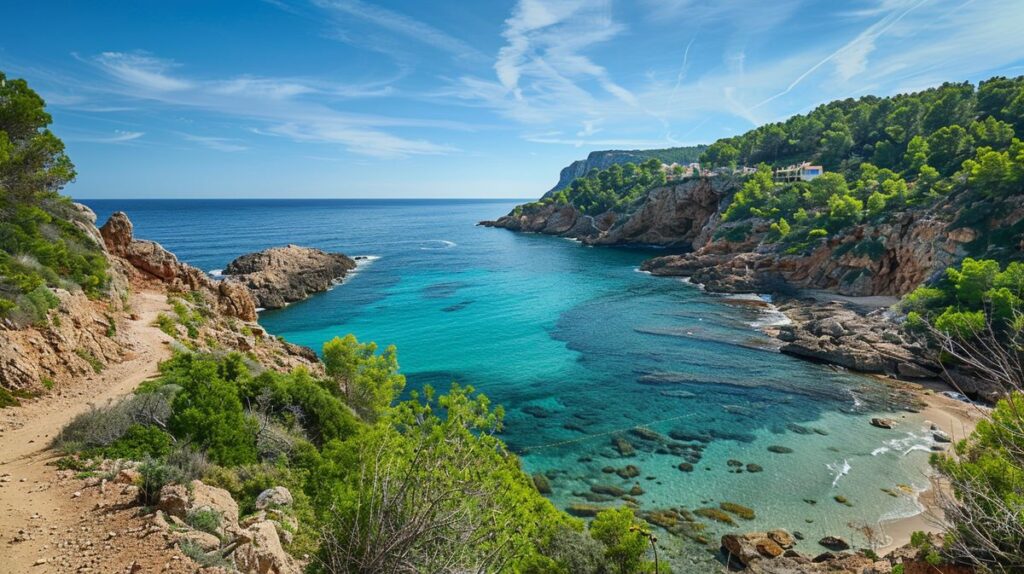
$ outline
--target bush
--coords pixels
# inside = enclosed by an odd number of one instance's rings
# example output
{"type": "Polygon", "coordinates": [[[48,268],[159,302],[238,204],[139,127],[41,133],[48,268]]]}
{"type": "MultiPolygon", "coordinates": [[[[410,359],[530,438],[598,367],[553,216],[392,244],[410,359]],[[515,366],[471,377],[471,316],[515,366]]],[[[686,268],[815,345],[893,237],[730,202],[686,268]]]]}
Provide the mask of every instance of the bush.
{"type": "Polygon", "coordinates": [[[131,425],[123,435],[106,448],[101,449],[102,455],[107,458],[114,459],[141,460],[147,458],[162,458],[169,454],[172,449],[171,437],[165,432],[154,426],[144,426],[136,423],[131,425]]]}
{"type": "Polygon", "coordinates": [[[139,488],[139,500],[145,506],[153,506],[158,502],[161,490],[165,485],[182,482],[182,478],[177,469],[163,462],[153,459],[147,459],[138,467],[141,477],[139,488]]]}
{"type": "Polygon", "coordinates": [[[186,517],[185,522],[194,529],[216,535],[219,535],[219,531],[222,521],[222,516],[220,512],[210,509],[200,509],[189,512],[186,517]]]}
{"type": "Polygon", "coordinates": [[[65,452],[71,452],[108,447],[126,435],[133,425],[164,425],[170,414],[170,404],[168,396],[160,393],[150,393],[141,395],[134,395],[115,403],[109,403],[105,406],[92,408],[88,411],[77,416],[56,436],[53,442],[54,447],[65,452]]]}

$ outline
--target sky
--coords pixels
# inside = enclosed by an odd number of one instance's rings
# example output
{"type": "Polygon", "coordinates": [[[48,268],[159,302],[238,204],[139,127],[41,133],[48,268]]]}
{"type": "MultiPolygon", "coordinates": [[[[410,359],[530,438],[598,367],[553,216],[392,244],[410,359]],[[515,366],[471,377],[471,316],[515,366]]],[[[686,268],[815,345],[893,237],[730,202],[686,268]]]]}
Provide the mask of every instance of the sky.
{"type": "Polygon", "coordinates": [[[25,79],[46,99],[56,133],[65,141],[79,176],[66,190],[75,198],[404,197],[535,198],[556,183],[560,168],[594,150],[655,148],[707,143],[849,96],[894,94],[957,81],[1024,75],[1024,0],[734,0],[521,0],[515,1],[227,0],[103,2],[0,1],[0,72],[25,79]]]}

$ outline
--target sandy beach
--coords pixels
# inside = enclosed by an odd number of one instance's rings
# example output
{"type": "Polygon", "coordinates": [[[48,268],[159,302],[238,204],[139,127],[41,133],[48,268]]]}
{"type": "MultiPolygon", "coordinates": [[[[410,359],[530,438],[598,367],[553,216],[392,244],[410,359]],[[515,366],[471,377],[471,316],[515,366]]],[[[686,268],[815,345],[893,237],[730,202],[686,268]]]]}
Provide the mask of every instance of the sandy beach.
{"type": "MultiPolygon", "coordinates": [[[[924,384],[921,398],[926,406],[922,411],[922,416],[950,435],[955,443],[967,437],[974,429],[978,421],[986,416],[986,409],[943,396],[939,392],[953,389],[940,382],[924,384]]],[[[881,555],[885,555],[909,543],[911,535],[914,531],[943,532],[945,523],[936,489],[945,487],[933,480],[932,488],[919,494],[918,503],[924,508],[923,512],[914,516],[883,522],[880,526],[882,538],[886,543],[875,550],[881,555]]]]}

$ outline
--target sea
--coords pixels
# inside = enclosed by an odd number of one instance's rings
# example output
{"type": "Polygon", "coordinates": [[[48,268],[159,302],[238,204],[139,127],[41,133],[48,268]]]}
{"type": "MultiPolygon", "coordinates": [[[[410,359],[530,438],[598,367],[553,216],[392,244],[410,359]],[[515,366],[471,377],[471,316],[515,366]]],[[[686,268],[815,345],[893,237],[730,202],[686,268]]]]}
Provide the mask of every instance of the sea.
{"type": "Polygon", "coordinates": [[[567,239],[477,226],[478,221],[502,216],[520,202],[507,200],[83,200],[104,221],[114,210],[128,213],[138,237],[157,241],[187,262],[217,276],[235,256],[292,243],[364,257],[356,271],[333,289],[282,309],[261,312],[259,322],[271,333],[318,350],[329,339],[352,332],[360,340],[395,346],[410,390],[430,385],[443,392],[452,382],[471,386],[505,408],[503,438],[528,472],[548,475],[554,504],[566,509],[575,504],[620,505],[622,500],[603,501],[590,490],[594,485],[643,490],[636,498],[642,509],[684,508],[690,510],[732,502],[754,509],[754,519],[734,517],[736,525],[705,521],[710,545],[661,535],[660,539],[677,572],[707,572],[722,533],[782,528],[802,534],[798,548],[813,555],[824,550],[816,540],[834,534],[860,545],[885,543],[884,521],[920,513],[916,495],[928,486],[928,453],[932,445],[925,421],[902,406],[884,382],[786,356],[763,330],[787,319],[772,308],[709,293],[678,278],[655,277],[638,270],[642,260],[668,252],[654,248],[590,247],[567,239]],[[874,415],[898,419],[897,430],[877,429],[868,423],[874,415]],[[634,465],[640,474],[625,479],[607,470],[634,465]],[[616,447],[625,438],[634,452],[616,447]]]}

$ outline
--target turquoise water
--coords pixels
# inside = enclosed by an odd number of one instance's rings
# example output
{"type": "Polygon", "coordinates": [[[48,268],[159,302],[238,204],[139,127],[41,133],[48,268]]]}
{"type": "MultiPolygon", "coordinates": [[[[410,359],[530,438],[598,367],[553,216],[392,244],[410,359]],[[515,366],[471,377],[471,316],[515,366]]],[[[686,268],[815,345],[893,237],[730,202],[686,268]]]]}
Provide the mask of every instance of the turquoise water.
{"type": "MultiPolygon", "coordinates": [[[[927,433],[881,430],[867,424],[873,414],[893,409],[888,387],[868,378],[841,373],[780,354],[759,328],[781,317],[727,301],[676,279],[653,277],[636,271],[640,261],[661,252],[647,249],[589,248],[568,240],[476,227],[475,222],[508,212],[513,202],[441,201],[91,201],[101,220],[115,208],[129,212],[139,236],[158,240],[184,259],[208,271],[220,270],[235,256],[274,245],[296,243],[373,257],[339,287],[282,310],[261,313],[260,322],[271,332],[316,349],[333,336],[354,332],[360,339],[398,345],[400,363],[413,389],[427,383],[443,389],[452,380],[472,385],[507,408],[505,440],[530,472],[549,473],[554,490],[552,499],[563,507],[580,502],[593,485],[642,486],[641,508],[701,507],[729,500],[755,509],[757,518],[740,522],[736,530],[783,527],[805,533],[807,552],[819,551],[813,541],[828,533],[864,541],[857,528],[877,525],[880,519],[914,513],[913,496],[890,497],[881,488],[926,487],[927,433]],[[647,441],[626,432],[639,424],[673,440],[647,441]],[[623,481],[603,467],[639,466],[640,476],[623,481]],[[625,458],[612,446],[615,436],[628,439],[637,452],[625,458]],[[760,465],[764,472],[734,472],[729,460],[760,465]],[[769,452],[769,445],[791,448],[787,455],[769,452]],[[684,473],[676,467],[687,459],[695,469],[684,473]],[[835,495],[846,496],[852,507],[832,501],[835,495]]],[[[683,564],[709,555],[687,542],[683,564]]],[[[733,527],[708,524],[711,540],[733,527]]],[[[902,411],[910,423],[900,427],[916,429],[923,422],[902,411]]]]}

